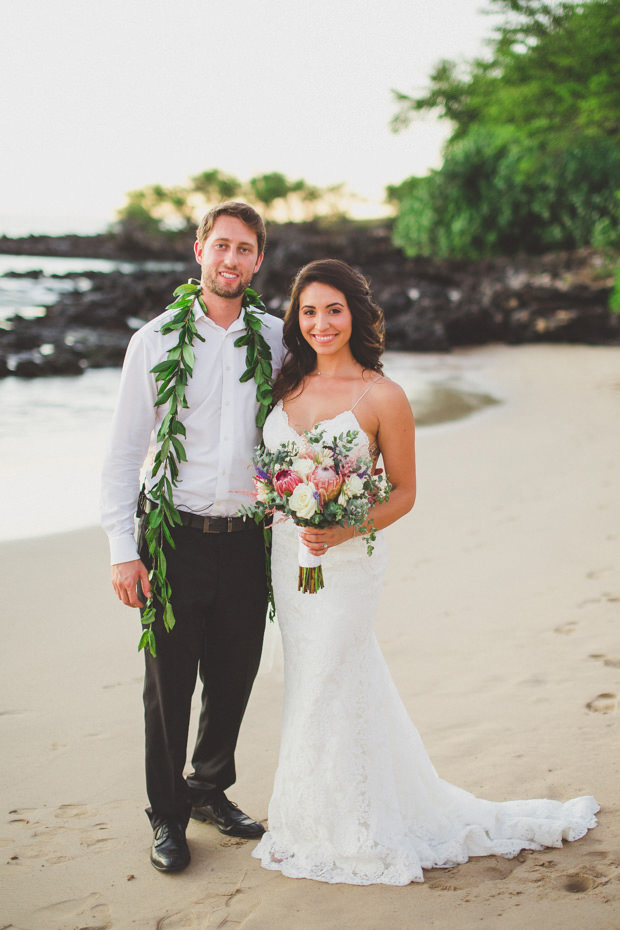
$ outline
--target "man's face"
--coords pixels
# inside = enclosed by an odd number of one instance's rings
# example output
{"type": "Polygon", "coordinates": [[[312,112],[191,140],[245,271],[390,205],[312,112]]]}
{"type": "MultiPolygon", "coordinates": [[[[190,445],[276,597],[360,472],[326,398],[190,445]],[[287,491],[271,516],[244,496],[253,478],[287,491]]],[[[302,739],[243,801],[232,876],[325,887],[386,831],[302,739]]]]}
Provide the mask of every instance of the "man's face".
{"type": "Polygon", "coordinates": [[[204,290],[223,298],[236,299],[242,296],[245,289],[251,283],[252,277],[260,267],[263,256],[258,254],[257,238],[255,232],[238,218],[222,214],[216,221],[204,244],[195,243],[195,251],[196,259],[201,266],[201,282],[204,290]]]}

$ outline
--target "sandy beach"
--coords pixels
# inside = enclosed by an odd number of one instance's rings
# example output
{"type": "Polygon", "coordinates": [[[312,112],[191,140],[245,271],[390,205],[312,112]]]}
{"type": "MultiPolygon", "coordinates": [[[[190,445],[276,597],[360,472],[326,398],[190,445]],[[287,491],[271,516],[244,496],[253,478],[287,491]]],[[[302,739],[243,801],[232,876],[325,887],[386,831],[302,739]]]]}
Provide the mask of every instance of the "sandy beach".
{"type": "MultiPolygon", "coordinates": [[[[191,821],[187,832],[193,862],[177,876],[158,874],[149,863],[150,829],[144,811],[142,657],[136,653],[139,615],[116,602],[109,581],[107,541],[99,528],[0,545],[4,599],[0,719],[3,737],[0,930],[170,930],[230,928],[249,930],[467,930],[479,927],[612,930],[620,928],[620,714],[620,348],[575,346],[501,346],[456,353],[452,357],[501,402],[458,422],[423,428],[418,435],[418,499],[413,512],[387,531],[390,557],[385,591],[376,625],[377,635],[404,701],[442,778],[492,800],[533,797],[561,799],[593,793],[602,807],[598,827],[581,840],[558,849],[521,853],[516,859],[480,858],[451,869],[427,871],[425,883],[400,888],[343,886],[291,880],[264,870],[250,854],[253,843],[223,837],[212,827],[191,821]]],[[[228,795],[256,818],[264,820],[277,759],[282,676],[277,662],[257,680],[236,755],[239,779],[228,795]]]]}

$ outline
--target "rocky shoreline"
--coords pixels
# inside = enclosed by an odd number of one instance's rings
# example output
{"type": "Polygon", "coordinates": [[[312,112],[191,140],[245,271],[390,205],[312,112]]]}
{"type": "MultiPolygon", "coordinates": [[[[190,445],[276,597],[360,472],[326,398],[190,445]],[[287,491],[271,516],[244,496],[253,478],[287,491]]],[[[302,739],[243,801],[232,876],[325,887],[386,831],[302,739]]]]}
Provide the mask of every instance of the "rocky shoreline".
{"type": "MultiPolygon", "coordinates": [[[[385,312],[387,348],[394,350],[445,352],[457,347],[481,345],[492,342],[514,344],[536,342],[620,344],[620,317],[607,309],[613,280],[603,255],[590,251],[495,259],[477,262],[439,261],[423,257],[408,258],[392,244],[389,222],[367,224],[348,223],[324,229],[314,224],[277,226],[269,230],[265,261],[254,282],[271,313],[283,315],[291,282],[299,267],[310,260],[327,257],[343,259],[361,270],[370,279],[376,299],[385,312]]],[[[82,272],[64,277],[88,278],[90,290],[65,293],[38,319],[14,317],[0,330],[0,376],[30,377],[80,373],[87,369],[121,365],[128,341],[137,327],[162,311],[179,282],[196,274],[191,238],[178,236],[162,245],[131,241],[110,234],[102,236],[31,237],[17,241],[0,237],[0,253],[170,261],[188,260],[185,271],[82,272]]]]}

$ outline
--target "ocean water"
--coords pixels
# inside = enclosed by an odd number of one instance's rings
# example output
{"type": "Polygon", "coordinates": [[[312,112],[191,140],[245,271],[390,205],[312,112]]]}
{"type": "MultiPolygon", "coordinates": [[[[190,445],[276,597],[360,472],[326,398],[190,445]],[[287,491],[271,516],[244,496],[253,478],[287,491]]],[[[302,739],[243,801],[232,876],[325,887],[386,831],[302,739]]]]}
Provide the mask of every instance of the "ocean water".
{"type": "MultiPolygon", "coordinates": [[[[118,389],[120,369],[99,369],[77,376],[26,380],[10,377],[0,381],[0,541],[47,535],[97,524],[101,466],[118,389]]],[[[411,401],[419,428],[424,429],[468,416],[494,402],[486,387],[478,382],[475,371],[458,356],[416,355],[412,353],[385,353],[385,372],[402,385],[411,401]]]]}
{"type": "Polygon", "coordinates": [[[1,501],[0,540],[40,536],[97,524],[98,518],[99,473],[119,382],[120,370],[101,369],[73,377],[25,380],[12,377],[0,381],[0,494],[1,501]]]}
{"type": "Polygon", "coordinates": [[[74,234],[83,235],[93,235],[105,232],[113,221],[113,216],[104,214],[80,216],[70,215],[44,215],[30,214],[23,212],[15,214],[0,212],[0,234],[15,238],[33,235],[43,235],[58,236],[74,234]]]}
{"type": "Polygon", "coordinates": [[[113,270],[128,274],[137,270],[156,271],[184,271],[185,263],[151,261],[133,262],[91,258],[71,258],[0,254],[0,320],[5,320],[17,314],[27,318],[36,318],[42,316],[48,306],[54,303],[62,294],[76,290],[85,291],[90,289],[91,283],[87,277],[73,277],[69,278],[55,277],[69,274],[78,275],[85,272],[96,272],[107,273],[113,270]],[[3,277],[9,273],[25,274],[32,271],[41,272],[38,278],[3,277]]]}

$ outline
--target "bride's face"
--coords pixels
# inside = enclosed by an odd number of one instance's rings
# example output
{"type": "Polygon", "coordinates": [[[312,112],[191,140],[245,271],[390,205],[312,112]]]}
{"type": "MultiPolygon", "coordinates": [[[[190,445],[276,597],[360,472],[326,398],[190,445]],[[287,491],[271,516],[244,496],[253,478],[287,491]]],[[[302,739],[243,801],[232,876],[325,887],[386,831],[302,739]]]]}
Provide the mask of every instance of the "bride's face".
{"type": "Polygon", "coordinates": [[[348,345],[352,331],[352,315],[344,294],[330,285],[314,281],[301,292],[299,303],[299,325],[302,336],[318,355],[334,355],[348,345]]]}

